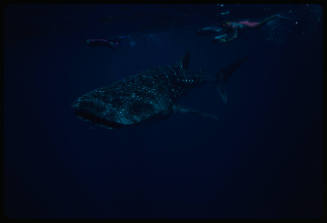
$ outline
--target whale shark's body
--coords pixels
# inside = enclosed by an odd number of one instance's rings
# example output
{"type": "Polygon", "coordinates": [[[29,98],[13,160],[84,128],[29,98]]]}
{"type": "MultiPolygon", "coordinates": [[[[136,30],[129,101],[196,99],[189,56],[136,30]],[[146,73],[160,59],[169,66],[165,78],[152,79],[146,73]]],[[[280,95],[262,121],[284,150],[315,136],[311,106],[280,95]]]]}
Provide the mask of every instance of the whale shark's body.
{"type": "Polygon", "coordinates": [[[159,119],[167,117],[175,112],[190,113],[195,113],[205,117],[217,119],[214,115],[208,114],[191,109],[182,107],[177,104],[177,100],[188,92],[192,88],[208,83],[212,83],[216,84],[224,102],[226,102],[226,97],[223,91],[222,85],[233,71],[237,69],[243,60],[241,60],[218,73],[217,78],[206,78],[201,72],[195,73],[188,71],[190,55],[187,52],[182,61],[176,65],[152,69],[116,82],[109,86],[96,89],[78,98],[73,104],[73,109],[76,115],[83,119],[93,123],[110,129],[140,124],[148,120],[159,119]]]}

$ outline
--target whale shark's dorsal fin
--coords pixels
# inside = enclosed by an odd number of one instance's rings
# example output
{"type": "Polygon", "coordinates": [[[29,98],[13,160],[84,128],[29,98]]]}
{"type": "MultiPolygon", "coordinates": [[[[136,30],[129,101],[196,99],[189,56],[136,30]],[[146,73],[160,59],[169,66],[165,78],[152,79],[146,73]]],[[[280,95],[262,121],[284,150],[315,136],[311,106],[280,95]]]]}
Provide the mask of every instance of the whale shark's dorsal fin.
{"type": "Polygon", "coordinates": [[[190,60],[190,52],[188,51],[187,50],[181,62],[180,63],[180,67],[185,70],[187,70],[189,66],[190,60]]]}

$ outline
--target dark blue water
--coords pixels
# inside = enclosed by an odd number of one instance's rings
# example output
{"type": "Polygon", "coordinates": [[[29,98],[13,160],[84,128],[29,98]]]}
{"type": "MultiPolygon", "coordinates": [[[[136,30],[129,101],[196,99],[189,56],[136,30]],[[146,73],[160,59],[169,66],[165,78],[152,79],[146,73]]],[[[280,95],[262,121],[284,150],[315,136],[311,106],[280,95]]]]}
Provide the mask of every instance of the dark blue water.
{"type": "Polygon", "coordinates": [[[4,12],[4,108],[5,214],[12,218],[59,218],[63,217],[86,218],[166,217],[203,218],[310,218],[322,216],[322,10],[319,5],[227,5],[219,9],[215,5],[9,5],[4,12]],[[149,68],[176,63],[181,59],[187,49],[191,54],[190,70],[197,71],[203,69],[213,74],[243,56],[249,58],[229,80],[227,88],[229,102],[224,106],[215,89],[209,86],[192,90],[180,103],[191,108],[215,114],[223,119],[218,122],[188,114],[176,114],[166,119],[139,126],[112,130],[93,126],[75,117],[70,106],[76,98],[89,91],[149,68]],[[259,29],[241,33],[238,39],[225,44],[213,43],[210,36],[205,37],[196,35],[195,31],[204,26],[216,24],[221,21],[247,18],[259,20],[276,13],[286,16],[291,20],[276,20],[259,29]],[[133,43],[126,41],[117,49],[87,47],[84,40],[92,38],[109,38],[116,35],[131,35],[133,43]],[[230,14],[225,16],[217,14],[219,10],[230,10],[230,14]]]}

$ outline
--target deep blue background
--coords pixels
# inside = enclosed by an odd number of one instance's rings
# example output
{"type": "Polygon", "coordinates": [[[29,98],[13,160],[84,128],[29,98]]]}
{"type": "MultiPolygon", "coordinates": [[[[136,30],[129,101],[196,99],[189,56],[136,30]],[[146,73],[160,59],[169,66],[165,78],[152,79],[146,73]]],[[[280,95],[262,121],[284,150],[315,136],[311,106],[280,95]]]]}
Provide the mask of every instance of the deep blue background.
{"type": "Polygon", "coordinates": [[[202,26],[215,24],[225,17],[217,16],[216,5],[16,5],[9,5],[4,12],[4,87],[4,108],[5,214],[10,217],[96,217],[212,217],[227,218],[233,217],[252,218],[319,217],[322,212],[322,79],[322,9],[317,5],[224,5],[231,13],[226,19],[252,18],[258,20],[278,12],[293,19],[271,22],[263,29],[250,31],[234,41],[226,44],[213,44],[209,37],[196,36],[195,31],[202,26]],[[214,113],[222,117],[222,121],[217,122],[190,115],[174,115],[167,119],[144,125],[111,131],[103,128],[93,127],[76,118],[71,109],[71,102],[86,92],[151,67],[176,63],[188,48],[191,53],[190,70],[196,71],[202,68],[213,74],[242,56],[248,55],[249,59],[232,77],[228,84],[229,104],[223,105],[215,89],[210,86],[192,90],[189,95],[181,100],[182,104],[202,111],[214,113]],[[108,38],[118,34],[123,35],[130,34],[136,44],[133,48],[126,43],[116,51],[106,48],[89,48],[84,44],[87,38],[108,38]],[[112,15],[114,20],[104,23],[101,19],[112,15]]]}

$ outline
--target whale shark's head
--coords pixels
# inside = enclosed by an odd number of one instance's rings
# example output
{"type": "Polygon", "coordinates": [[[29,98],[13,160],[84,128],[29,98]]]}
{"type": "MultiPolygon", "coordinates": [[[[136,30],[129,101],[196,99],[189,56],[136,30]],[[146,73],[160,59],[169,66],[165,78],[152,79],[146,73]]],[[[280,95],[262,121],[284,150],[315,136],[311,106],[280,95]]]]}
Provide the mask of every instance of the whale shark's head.
{"type": "Polygon", "coordinates": [[[118,121],[120,119],[117,119],[116,110],[112,109],[111,110],[109,106],[107,106],[105,102],[99,98],[88,96],[82,96],[72,103],[72,108],[75,114],[76,115],[83,120],[88,121],[94,124],[103,126],[110,129],[122,127],[124,125],[118,121]]]}

